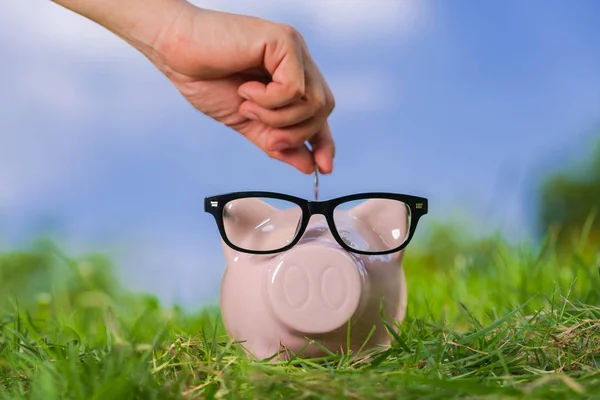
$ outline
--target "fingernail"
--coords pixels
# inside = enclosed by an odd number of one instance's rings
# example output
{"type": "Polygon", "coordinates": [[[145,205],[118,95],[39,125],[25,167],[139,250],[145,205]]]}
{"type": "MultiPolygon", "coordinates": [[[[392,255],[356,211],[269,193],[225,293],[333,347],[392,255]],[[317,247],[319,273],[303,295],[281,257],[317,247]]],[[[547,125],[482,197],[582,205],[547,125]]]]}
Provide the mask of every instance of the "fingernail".
{"type": "Polygon", "coordinates": [[[248,92],[245,90],[240,90],[239,93],[240,96],[246,100],[250,100],[250,96],[248,92]]]}
{"type": "Polygon", "coordinates": [[[243,114],[249,119],[252,120],[258,120],[258,116],[252,112],[251,112],[248,111],[243,114]]]}
{"type": "Polygon", "coordinates": [[[274,149],[277,151],[281,151],[289,149],[292,147],[289,143],[283,142],[279,142],[274,145],[274,149]]]}

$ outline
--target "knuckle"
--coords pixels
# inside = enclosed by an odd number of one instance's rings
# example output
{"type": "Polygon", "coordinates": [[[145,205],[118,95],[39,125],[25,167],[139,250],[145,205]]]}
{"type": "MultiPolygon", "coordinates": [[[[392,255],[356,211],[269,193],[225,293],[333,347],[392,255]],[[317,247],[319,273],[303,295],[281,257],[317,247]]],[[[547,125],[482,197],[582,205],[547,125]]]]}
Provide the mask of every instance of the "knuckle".
{"type": "Polygon", "coordinates": [[[265,153],[269,158],[274,159],[278,159],[278,158],[275,151],[268,150],[264,150],[265,153]]]}
{"type": "Polygon", "coordinates": [[[292,147],[299,147],[303,145],[307,139],[307,135],[303,132],[299,134],[295,133],[289,133],[283,137],[282,136],[282,141],[284,141],[290,145],[292,147]]]}
{"type": "Polygon", "coordinates": [[[327,105],[327,100],[325,95],[320,93],[318,93],[313,96],[312,102],[313,104],[313,108],[315,111],[315,113],[321,112],[325,109],[327,108],[328,104],[327,105]]]}
{"type": "Polygon", "coordinates": [[[246,114],[251,112],[256,114],[256,112],[250,104],[250,102],[249,101],[245,101],[239,106],[238,111],[242,114],[246,114]]]}
{"type": "Polygon", "coordinates": [[[303,144],[307,141],[310,141],[319,131],[321,126],[317,126],[313,124],[309,128],[304,131],[301,135],[298,135],[298,140],[299,144],[303,144]]]}
{"type": "Polygon", "coordinates": [[[329,97],[327,100],[327,107],[328,115],[332,113],[335,108],[336,104],[335,100],[333,96],[329,96],[329,97]]]}
{"type": "Polygon", "coordinates": [[[294,146],[297,147],[303,146],[307,140],[308,141],[314,134],[314,133],[310,131],[307,131],[306,133],[298,135],[294,135],[291,141],[294,146]]]}
{"type": "Polygon", "coordinates": [[[279,23],[279,27],[281,31],[284,36],[291,39],[296,42],[297,41],[302,39],[302,36],[298,29],[288,24],[283,23],[279,23]]]}
{"type": "Polygon", "coordinates": [[[295,100],[297,100],[301,98],[305,95],[305,87],[303,83],[304,82],[297,81],[293,81],[295,82],[290,82],[287,87],[287,93],[289,97],[295,100]]]}
{"type": "Polygon", "coordinates": [[[331,114],[334,109],[336,104],[335,99],[330,89],[326,87],[325,97],[324,95],[325,103],[324,108],[325,108],[327,115],[331,114]]]}

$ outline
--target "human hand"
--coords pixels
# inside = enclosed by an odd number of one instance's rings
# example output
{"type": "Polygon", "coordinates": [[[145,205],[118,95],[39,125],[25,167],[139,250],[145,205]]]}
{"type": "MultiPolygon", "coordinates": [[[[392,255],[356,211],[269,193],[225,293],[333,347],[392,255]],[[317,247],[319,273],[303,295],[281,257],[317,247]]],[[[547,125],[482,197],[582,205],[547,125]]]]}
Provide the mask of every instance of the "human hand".
{"type": "Polygon", "coordinates": [[[157,66],[196,109],[239,132],[271,157],[287,163],[306,173],[313,173],[315,162],[323,174],[332,172],[335,147],[327,119],[334,108],[334,98],[325,80],[313,60],[301,35],[292,27],[258,18],[198,8],[183,0],[58,0],[51,0],[101,25],[134,46],[157,66]],[[305,142],[310,142],[312,152],[306,147],[305,142]]]}
{"type": "Polygon", "coordinates": [[[292,27],[252,17],[202,9],[182,1],[180,12],[164,28],[152,46],[154,54],[149,57],[196,109],[239,132],[271,157],[292,165],[304,173],[313,173],[315,161],[322,173],[332,172],[335,147],[327,120],[334,107],[334,98],[324,78],[313,60],[301,35],[292,27]],[[312,153],[304,143],[308,141],[312,148],[312,153]]]}

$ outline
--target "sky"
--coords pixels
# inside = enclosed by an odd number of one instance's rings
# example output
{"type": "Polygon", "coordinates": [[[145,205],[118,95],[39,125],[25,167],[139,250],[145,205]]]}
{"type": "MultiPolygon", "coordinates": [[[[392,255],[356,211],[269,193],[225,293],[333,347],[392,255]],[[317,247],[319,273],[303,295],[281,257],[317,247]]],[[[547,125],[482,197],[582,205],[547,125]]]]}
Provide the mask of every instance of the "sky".
{"type": "MultiPolygon", "coordinates": [[[[481,230],[499,230],[517,240],[531,235],[531,204],[539,178],[567,160],[581,156],[600,117],[600,3],[590,0],[571,2],[552,0],[477,2],[461,0],[450,2],[406,0],[335,0],[193,1],[197,6],[253,15],[291,24],[300,30],[337,100],[330,122],[337,149],[334,174],[320,178],[320,199],[365,191],[390,191],[428,197],[430,213],[420,221],[414,243],[430,223],[460,215],[481,230]]],[[[105,29],[46,0],[12,1],[0,5],[0,248],[14,248],[48,231],[73,253],[90,250],[110,253],[126,286],[157,295],[164,301],[193,307],[217,300],[224,259],[214,219],[203,211],[204,196],[243,190],[270,190],[309,198],[313,196],[313,178],[270,158],[238,134],[197,112],[143,56],[105,29]]]]}

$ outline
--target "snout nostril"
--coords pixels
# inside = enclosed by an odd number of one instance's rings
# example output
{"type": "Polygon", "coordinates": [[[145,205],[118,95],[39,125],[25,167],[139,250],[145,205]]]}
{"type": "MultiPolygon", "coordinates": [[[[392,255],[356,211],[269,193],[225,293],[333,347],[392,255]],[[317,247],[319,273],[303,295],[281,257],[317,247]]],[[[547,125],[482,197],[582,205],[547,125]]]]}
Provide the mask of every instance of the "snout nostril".
{"type": "Polygon", "coordinates": [[[323,273],[321,283],[322,300],[327,307],[332,310],[339,310],[343,305],[343,303],[347,296],[348,285],[339,283],[344,282],[345,278],[342,274],[339,269],[331,267],[327,267],[323,273]]]}

